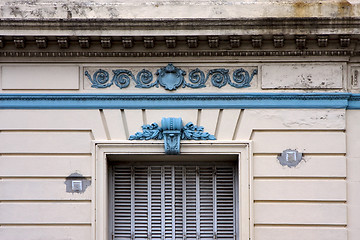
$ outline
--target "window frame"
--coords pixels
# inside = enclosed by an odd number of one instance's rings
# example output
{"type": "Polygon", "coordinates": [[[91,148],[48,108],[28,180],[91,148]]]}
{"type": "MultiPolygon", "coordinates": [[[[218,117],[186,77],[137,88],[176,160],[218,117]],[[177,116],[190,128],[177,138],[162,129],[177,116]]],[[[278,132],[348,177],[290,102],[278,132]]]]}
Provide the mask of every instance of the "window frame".
{"type": "MultiPolygon", "coordinates": [[[[93,210],[92,231],[93,240],[107,240],[111,239],[109,227],[109,167],[107,157],[110,154],[129,155],[133,154],[142,155],[154,154],[158,155],[164,154],[164,149],[163,142],[159,141],[94,141],[93,154],[93,182],[94,186],[92,206],[93,210]]],[[[238,197],[237,205],[239,209],[238,218],[238,229],[239,235],[236,240],[245,240],[252,238],[253,232],[252,225],[253,227],[252,200],[252,141],[181,141],[181,154],[204,155],[222,154],[237,155],[238,175],[239,182],[237,191],[238,197]]]]}

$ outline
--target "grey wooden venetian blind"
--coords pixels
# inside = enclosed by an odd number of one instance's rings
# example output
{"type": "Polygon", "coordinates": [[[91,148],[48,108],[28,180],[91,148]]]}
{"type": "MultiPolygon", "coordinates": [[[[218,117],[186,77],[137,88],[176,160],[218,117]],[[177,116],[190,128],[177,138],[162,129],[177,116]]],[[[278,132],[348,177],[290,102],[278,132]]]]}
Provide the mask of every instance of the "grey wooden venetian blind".
{"type": "Polygon", "coordinates": [[[186,239],[190,240],[203,239],[234,239],[236,235],[235,178],[235,171],[234,166],[177,166],[173,165],[145,166],[124,166],[118,165],[113,167],[113,239],[157,239],[161,240],[172,239],[186,239]]]}

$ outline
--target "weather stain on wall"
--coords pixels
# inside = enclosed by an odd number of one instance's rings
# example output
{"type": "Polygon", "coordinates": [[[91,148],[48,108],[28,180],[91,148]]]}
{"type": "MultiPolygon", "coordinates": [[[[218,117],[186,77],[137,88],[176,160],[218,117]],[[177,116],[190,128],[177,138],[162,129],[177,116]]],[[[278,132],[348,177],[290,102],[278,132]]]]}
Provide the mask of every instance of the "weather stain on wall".
{"type": "Polygon", "coordinates": [[[311,17],[315,16],[320,17],[323,15],[327,15],[329,14],[334,16],[335,17],[348,17],[353,15],[353,6],[349,1],[345,0],[341,0],[339,1],[332,1],[334,2],[326,1],[298,1],[294,3],[293,4],[294,17],[311,17]]]}
{"type": "Polygon", "coordinates": [[[338,3],[338,14],[341,16],[351,16],[352,14],[352,4],[345,0],[338,3]]]}

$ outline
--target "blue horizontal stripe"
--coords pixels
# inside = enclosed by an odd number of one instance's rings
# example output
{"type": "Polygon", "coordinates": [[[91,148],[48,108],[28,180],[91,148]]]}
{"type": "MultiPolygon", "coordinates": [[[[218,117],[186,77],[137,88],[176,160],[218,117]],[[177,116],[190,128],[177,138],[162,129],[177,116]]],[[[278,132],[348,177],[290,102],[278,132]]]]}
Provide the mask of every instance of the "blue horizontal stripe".
{"type": "Polygon", "coordinates": [[[222,109],[237,108],[276,108],[281,109],[296,108],[319,109],[323,108],[338,109],[360,109],[360,94],[340,93],[257,93],[225,94],[219,94],[0,94],[0,108],[3,109],[185,109],[218,108],[222,109]]]}

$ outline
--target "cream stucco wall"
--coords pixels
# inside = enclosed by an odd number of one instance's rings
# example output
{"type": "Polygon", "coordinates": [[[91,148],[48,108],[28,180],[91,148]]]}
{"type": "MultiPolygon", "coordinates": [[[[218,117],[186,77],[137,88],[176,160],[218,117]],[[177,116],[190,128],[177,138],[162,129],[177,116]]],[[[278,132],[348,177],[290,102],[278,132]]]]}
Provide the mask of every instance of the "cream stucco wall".
{"type": "Polygon", "coordinates": [[[143,58],[136,60],[109,62],[103,63],[101,59],[94,59],[96,62],[84,63],[79,61],[70,63],[46,62],[42,61],[29,63],[21,63],[17,61],[0,64],[1,93],[43,93],[47,92],[56,93],[122,93],[126,94],[141,93],[170,93],[163,87],[139,88],[133,79],[129,79],[129,86],[121,89],[114,84],[109,87],[101,88],[94,86],[89,78],[85,73],[88,72],[91,79],[100,68],[109,74],[107,83],[111,81],[114,76],[113,70],[130,70],[135,77],[143,68],[152,72],[153,82],[157,81],[156,71],[164,67],[170,62],[187,73],[184,77],[186,82],[190,83],[190,72],[197,68],[203,71],[205,78],[211,69],[228,69],[230,79],[234,82],[232,74],[238,69],[245,69],[250,76],[256,69],[257,73],[253,76],[249,87],[237,88],[226,84],[220,89],[211,83],[211,75],[207,80],[204,88],[179,87],[172,93],[215,93],[282,92],[346,92],[350,91],[357,92],[359,86],[351,83],[352,71],[359,70],[359,66],[351,61],[346,57],[325,57],[318,61],[314,58],[295,57],[286,59],[279,59],[275,57],[261,58],[261,62],[255,58],[250,60],[239,57],[235,58],[226,57],[214,59],[199,59],[193,58],[159,58],[155,59],[143,58]]]}
{"type": "Polygon", "coordinates": [[[356,134],[358,111],[333,110],[305,110],[301,109],[287,110],[216,109],[172,110],[119,110],[1,110],[0,131],[1,154],[0,159],[1,190],[0,239],[47,239],[93,239],[94,227],[93,210],[95,185],[93,157],[94,141],[105,140],[127,141],[129,135],[141,130],[140,126],[146,123],[158,122],[160,117],[182,117],[185,122],[191,121],[204,126],[207,131],[214,133],[219,141],[224,140],[253,141],[252,157],[253,170],[251,174],[253,215],[251,229],[255,240],[280,239],[321,239],[325,240],[358,239],[358,191],[356,134]],[[92,180],[92,185],[83,193],[67,193],[64,182],[69,175],[76,172],[92,180]],[[296,149],[304,153],[304,160],[296,168],[281,167],[276,156],[285,149],[296,149]]]}
{"type": "MultiPolygon", "coordinates": [[[[0,240],[89,240],[102,240],[100,236],[107,229],[99,229],[95,222],[100,221],[96,200],[100,197],[106,198],[106,191],[97,185],[99,166],[95,148],[96,142],[132,144],[128,137],[141,129],[142,124],[160,123],[162,117],[181,117],[185,123],[192,121],[217,137],[216,143],[246,142],[250,147],[248,179],[249,183],[249,226],[248,235],[254,240],[358,240],[360,236],[360,140],[360,110],[334,109],[224,109],[220,106],[214,109],[197,108],[185,109],[0,109],[0,240]],[[65,179],[76,172],[92,182],[83,193],[71,193],[66,191],[65,179]],[[295,149],[303,153],[304,159],[298,166],[291,168],[280,165],[277,156],[286,149],[295,149]]],[[[115,1],[107,0],[89,1],[5,0],[0,3],[0,94],[57,93],[74,94],[173,93],[161,88],[138,89],[132,81],[128,88],[120,89],[115,86],[101,89],[91,87],[91,83],[85,75],[86,70],[92,75],[100,68],[110,72],[115,69],[129,69],[135,74],[145,67],[153,72],[171,62],[187,72],[198,67],[205,72],[217,68],[228,68],[231,74],[235,69],[258,70],[249,88],[213,87],[208,80],[206,87],[201,89],[179,88],[176,93],[359,93],[358,74],[360,70],[360,61],[357,40],[360,34],[357,22],[360,15],[360,2],[356,0],[309,1],[287,0],[274,0],[170,1],[166,0],[146,1],[115,1]],[[189,35],[199,37],[199,46],[191,49],[188,40],[189,35]],[[112,48],[103,47],[100,37],[112,36],[112,48]],[[171,36],[177,40],[177,48],[168,48],[165,38],[171,36]],[[134,38],[135,47],[126,47],[124,36],[134,38]],[[233,48],[229,41],[234,34],[242,44],[233,48]],[[144,37],[153,36],[155,47],[146,46],[144,37]],[[213,48],[209,37],[219,36],[219,47],[213,48]],[[283,46],[276,46],[275,36],[283,35],[283,46]],[[80,37],[86,36],[89,46],[82,45],[80,37]],[[256,46],[256,40],[261,34],[262,46],[256,46]],[[68,46],[64,47],[61,37],[67,37],[68,46]],[[306,36],[306,45],[301,45],[301,39],[306,36]],[[319,37],[326,37],[326,45],[319,37]],[[38,42],[37,36],[44,37],[38,42]]],[[[106,211],[100,220],[106,223],[106,211]]],[[[143,143],[137,140],[137,148],[143,143]]]]}

